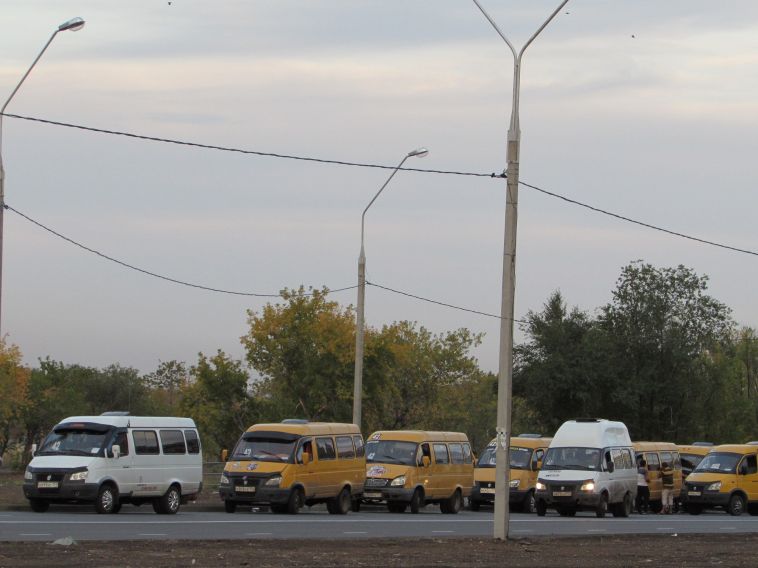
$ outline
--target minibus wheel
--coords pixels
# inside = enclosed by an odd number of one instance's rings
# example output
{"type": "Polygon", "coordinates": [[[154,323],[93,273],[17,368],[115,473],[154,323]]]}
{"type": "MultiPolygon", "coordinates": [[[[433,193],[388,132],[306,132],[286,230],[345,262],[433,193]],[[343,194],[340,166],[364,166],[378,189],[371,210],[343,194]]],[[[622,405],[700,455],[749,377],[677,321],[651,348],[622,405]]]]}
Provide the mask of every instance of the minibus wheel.
{"type": "Polygon", "coordinates": [[[447,514],[457,514],[461,507],[461,503],[462,499],[461,495],[460,490],[456,489],[456,490],[450,498],[440,503],[440,508],[442,513],[447,514]]]}
{"type": "Polygon", "coordinates": [[[181,494],[179,489],[176,485],[172,485],[163,496],[153,502],[158,505],[153,507],[157,514],[176,514],[180,508],[181,500],[181,494]]]}
{"type": "Polygon", "coordinates": [[[98,514],[106,514],[113,513],[117,503],[118,503],[118,494],[113,485],[106,483],[101,486],[98,492],[95,503],[95,509],[98,514]]]}
{"type": "Polygon", "coordinates": [[[226,513],[235,513],[237,507],[237,503],[231,500],[225,500],[224,502],[224,506],[226,513]]]}
{"type": "Polygon", "coordinates": [[[738,516],[742,515],[745,509],[745,501],[743,497],[738,494],[733,494],[730,499],[727,507],[727,511],[730,515],[734,516],[738,516]]]}
{"type": "Polygon", "coordinates": [[[344,487],[337,497],[327,502],[327,509],[330,514],[337,514],[342,515],[347,514],[351,506],[351,501],[350,490],[346,487],[344,487]]]}
{"type": "MultiPolygon", "coordinates": [[[[414,492],[411,499],[410,504],[410,512],[413,514],[418,514],[420,510],[423,505],[423,497],[421,489],[417,488],[414,492]]],[[[475,510],[473,505],[474,501],[471,501],[471,509],[475,510]]],[[[476,502],[477,510],[480,503],[476,502]]]]}
{"type": "Polygon", "coordinates": [[[287,513],[292,514],[297,514],[304,504],[304,497],[302,489],[298,488],[294,488],[291,493],[287,505],[287,513]]]}
{"type": "Polygon", "coordinates": [[[598,504],[596,508],[596,517],[600,518],[604,518],[608,510],[608,498],[607,494],[603,493],[598,504]]]}
{"type": "Polygon", "coordinates": [[[354,512],[360,512],[361,504],[361,503],[360,499],[355,498],[357,499],[352,499],[351,504],[351,511],[354,512]]]}
{"type": "Polygon", "coordinates": [[[481,507],[481,503],[477,500],[471,499],[469,501],[469,509],[472,511],[479,511],[481,507]]]}
{"type": "Polygon", "coordinates": [[[538,500],[536,503],[536,511],[538,516],[543,517],[546,515],[547,509],[547,505],[545,501],[543,500],[538,500]]]}
{"type": "Polygon", "coordinates": [[[523,502],[522,507],[522,512],[532,514],[535,512],[536,504],[535,496],[532,490],[526,496],[523,502]]]}
{"type": "Polygon", "coordinates": [[[35,512],[40,513],[46,512],[49,508],[49,502],[41,499],[30,499],[30,505],[31,509],[35,512]]]}

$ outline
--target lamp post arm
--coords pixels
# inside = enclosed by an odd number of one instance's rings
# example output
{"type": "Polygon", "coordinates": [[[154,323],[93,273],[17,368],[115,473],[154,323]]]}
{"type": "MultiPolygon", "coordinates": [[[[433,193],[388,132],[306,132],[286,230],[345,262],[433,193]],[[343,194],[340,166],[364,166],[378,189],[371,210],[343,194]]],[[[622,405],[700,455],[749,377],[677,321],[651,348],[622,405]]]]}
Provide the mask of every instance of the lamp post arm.
{"type": "Polygon", "coordinates": [[[60,30],[56,29],[35,59],[11,93],[0,109],[0,168],[2,168],[2,122],[4,113],[6,108],[17,92],[51,43],[59,31],[60,30]]]}
{"type": "Polygon", "coordinates": [[[407,159],[408,159],[409,155],[406,155],[396,167],[388,178],[371,200],[364,210],[361,217],[361,256],[365,255],[364,254],[364,230],[365,216],[368,210],[382,192],[387,186],[391,180],[399,170],[407,159]]]}

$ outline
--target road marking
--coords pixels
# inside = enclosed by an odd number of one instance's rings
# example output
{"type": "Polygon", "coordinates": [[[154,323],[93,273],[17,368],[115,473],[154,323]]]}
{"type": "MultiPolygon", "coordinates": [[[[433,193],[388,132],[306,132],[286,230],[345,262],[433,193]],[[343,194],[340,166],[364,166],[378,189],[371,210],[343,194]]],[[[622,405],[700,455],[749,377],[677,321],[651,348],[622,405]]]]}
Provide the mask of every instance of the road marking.
{"type": "MultiPolygon", "coordinates": [[[[327,518],[307,518],[303,515],[300,520],[283,520],[269,519],[253,520],[249,519],[229,520],[159,520],[152,521],[137,517],[133,520],[115,521],[110,520],[86,521],[76,521],[72,520],[62,521],[47,521],[37,520],[33,521],[21,520],[0,520],[0,525],[6,524],[85,525],[146,525],[150,524],[169,525],[194,524],[301,524],[309,522],[317,524],[327,524],[331,525],[345,523],[353,525],[362,523],[373,524],[387,523],[392,524],[409,523],[418,524],[419,520],[384,519],[331,520],[327,518]]],[[[422,522],[439,524],[482,523],[494,524],[494,519],[455,519],[451,520],[441,519],[426,519],[422,522]]]]}
{"type": "Polygon", "coordinates": [[[736,530],[736,527],[720,527],[720,530],[736,530]]]}
{"type": "Polygon", "coordinates": [[[605,529],[588,529],[587,532],[592,533],[605,533],[608,531],[605,529]]]}
{"type": "Polygon", "coordinates": [[[257,532],[255,533],[246,533],[247,536],[265,536],[272,535],[272,533],[268,532],[257,532]]]}
{"type": "Polygon", "coordinates": [[[139,533],[138,536],[167,536],[167,534],[165,533],[139,533]]]}
{"type": "Polygon", "coordinates": [[[365,531],[344,531],[343,534],[367,534],[367,532],[365,531]]]}
{"type": "Polygon", "coordinates": [[[51,533],[19,533],[19,536],[51,536],[51,533]]]}

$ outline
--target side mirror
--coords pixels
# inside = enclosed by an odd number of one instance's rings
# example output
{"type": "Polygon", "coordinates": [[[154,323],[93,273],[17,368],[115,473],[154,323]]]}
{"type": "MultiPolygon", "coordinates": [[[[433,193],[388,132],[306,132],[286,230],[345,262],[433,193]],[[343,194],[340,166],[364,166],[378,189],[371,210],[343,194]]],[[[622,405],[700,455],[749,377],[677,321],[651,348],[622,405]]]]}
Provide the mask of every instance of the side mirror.
{"type": "Polygon", "coordinates": [[[610,462],[607,462],[607,469],[609,473],[613,473],[615,468],[614,464],[611,460],[610,462]]]}
{"type": "Polygon", "coordinates": [[[425,455],[423,456],[422,457],[422,463],[423,467],[429,467],[431,462],[430,459],[430,457],[426,455],[425,455]]]}
{"type": "Polygon", "coordinates": [[[228,459],[228,450],[226,449],[222,449],[220,456],[220,458],[222,462],[226,462],[228,459]]]}
{"type": "Polygon", "coordinates": [[[311,454],[307,452],[303,452],[302,457],[302,463],[303,465],[307,465],[310,463],[311,459],[311,454]]]}
{"type": "Polygon", "coordinates": [[[35,443],[34,442],[31,446],[31,453],[32,457],[36,454],[37,450],[37,444],[35,443]]]}
{"type": "Polygon", "coordinates": [[[116,444],[114,444],[111,448],[112,454],[114,459],[119,459],[121,454],[121,452],[120,445],[116,444]]]}
{"type": "Polygon", "coordinates": [[[543,461],[541,460],[537,460],[535,469],[537,470],[541,470],[542,469],[543,461]]]}
{"type": "Polygon", "coordinates": [[[748,469],[747,463],[741,463],[739,469],[739,474],[742,475],[747,475],[748,469]]]}

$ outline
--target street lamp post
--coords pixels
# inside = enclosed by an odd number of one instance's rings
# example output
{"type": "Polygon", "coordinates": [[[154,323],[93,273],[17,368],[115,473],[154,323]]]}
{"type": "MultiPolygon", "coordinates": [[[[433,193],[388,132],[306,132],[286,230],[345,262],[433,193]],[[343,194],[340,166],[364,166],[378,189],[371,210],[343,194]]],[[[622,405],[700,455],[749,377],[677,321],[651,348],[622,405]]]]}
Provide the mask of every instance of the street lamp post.
{"type": "Polygon", "coordinates": [[[520,137],[519,114],[520,79],[521,60],[526,49],[569,0],[564,0],[530,38],[518,52],[477,0],[472,0],[512,51],[514,63],[512,111],[507,140],[507,186],[501,312],[496,435],[497,433],[494,527],[494,538],[504,540],[508,539],[509,519],[509,487],[510,469],[509,456],[511,431],[514,311],[518,192],[520,137]]]}
{"type": "Polygon", "coordinates": [[[364,234],[365,216],[368,210],[409,157],[423,157],[428,154],[428,150],[422,147],[409,152],[394,169],[391,174],[371,200],[364,210],[361,217],[361,243],[358,264],[358,283],[356,329],[356,341],[353,410],[353,423],[361,426],[362,398],[363,356],[364,352],[364,311],[365,289],[366,280],[365,275],[366,258],[364,248],[364,234]]]}
{"type": "Polygon", "coordinates": [[[3,247],[3,234],[5,201],[4,199],[5,195],[4,185],[5,181],[5,174],[2,157],[2,136],[3,116],[6,108],[30,73],[47,49],[57,34],[62,31],[77,31],[84,27],[85,21],[78,16],[61,24],[53,33],[45,45],[9,96],[0,110],[0,326],[2,321],[1,313],[2,299],[2,271],[3,259],[2,255],[3,247]]]}

